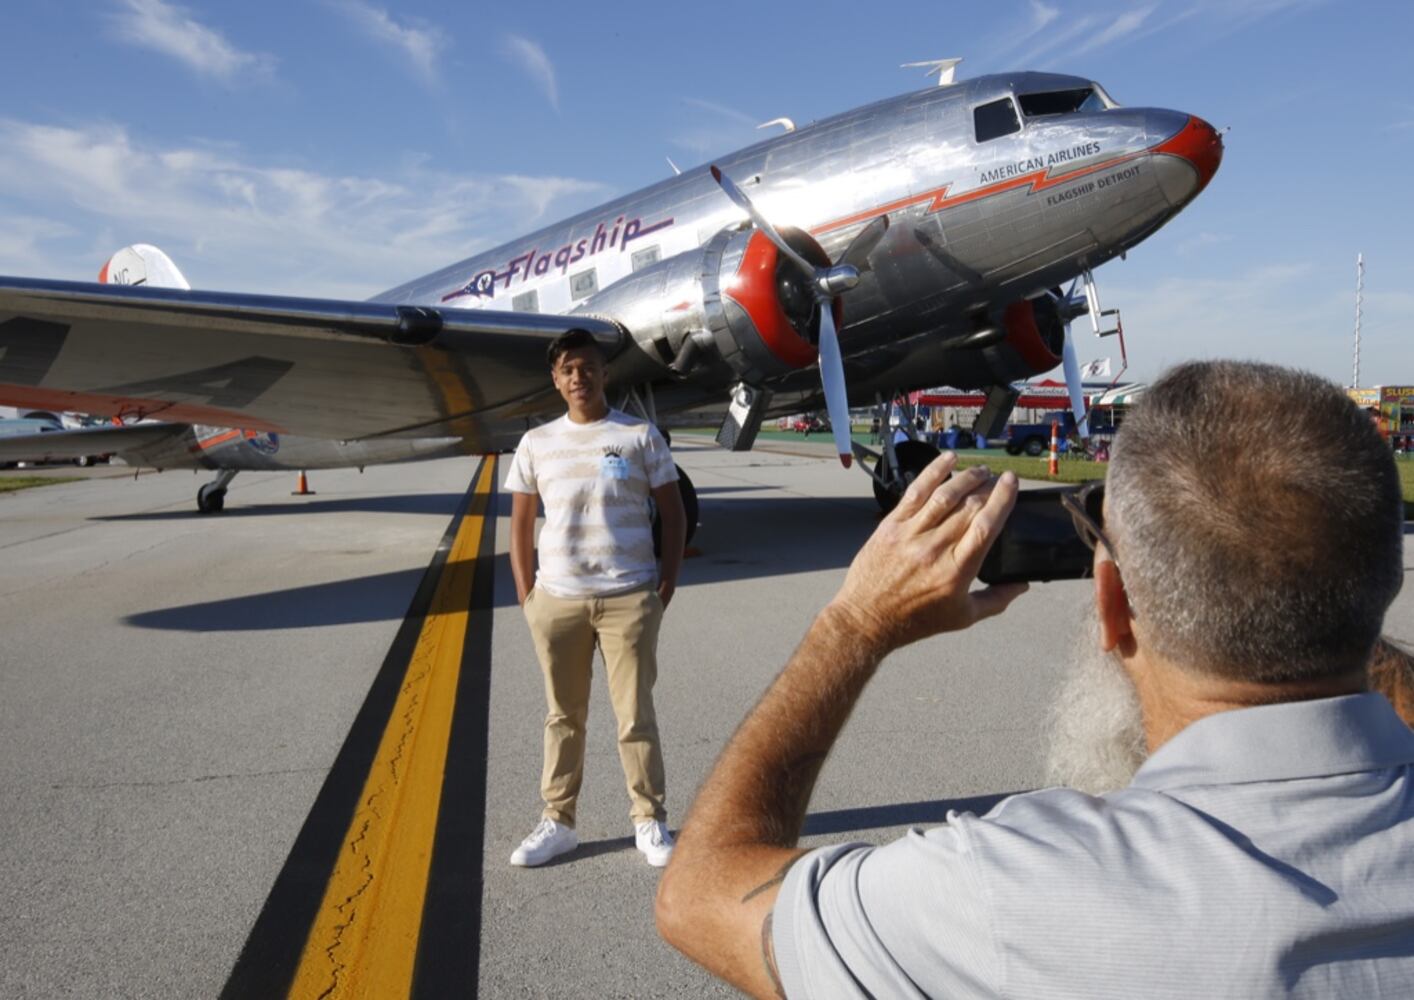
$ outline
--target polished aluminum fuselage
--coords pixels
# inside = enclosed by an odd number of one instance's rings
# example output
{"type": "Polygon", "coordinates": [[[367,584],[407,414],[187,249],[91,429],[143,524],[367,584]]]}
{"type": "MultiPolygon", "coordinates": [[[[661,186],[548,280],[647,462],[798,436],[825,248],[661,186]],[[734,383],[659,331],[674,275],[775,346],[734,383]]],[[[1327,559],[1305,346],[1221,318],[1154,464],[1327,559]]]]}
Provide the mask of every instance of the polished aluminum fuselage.
{"type": "MultiPolygon", "coordinates": [[[[988,314],[1069,280],[1132,247],[1178,212],[1205,182],[1182,157],[1159,154],[1155,148],[1182,131],[1190,116],[1176,111],[1116,107],[1022,120],[1020,131],[978,143],[973,109],[1005,96],[1093,86],[1084,78],[1023,73],[984,77],[884,100],[768,140],[715,161],[776,225],[806,229],[834,260],[864,225],[881,213],[893,223],[858,288],[847,295],[841,339],[853,399],[947,381],[966,386],[987,381],[974,351],[948,347],[949,335],[975,326],[988,314]]],[[[596,297],[640,267],[694,250],[743,219],[703,166],[388,291],[375,301],[422,303],[439,307],[596,313],[596,297]]],[[[641,343],[643,357],[618,368],[623,382],[660,378],[660,400],[673,408],[723,398],[720,377],[685,382],[666,379],[662,359],[641,343]]],[[[785,410],[818,393],[818,374],[810,368],[775,379],[785,410]]]]}

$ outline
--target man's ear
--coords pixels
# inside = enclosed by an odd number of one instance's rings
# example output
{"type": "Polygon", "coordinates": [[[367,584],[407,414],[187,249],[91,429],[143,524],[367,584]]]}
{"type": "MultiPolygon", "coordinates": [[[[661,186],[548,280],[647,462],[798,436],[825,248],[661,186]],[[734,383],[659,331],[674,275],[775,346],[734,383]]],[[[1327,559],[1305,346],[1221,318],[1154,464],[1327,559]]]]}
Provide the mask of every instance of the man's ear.
{"type": "Polygon", "coordinates": [[[1122,579],[1117,564],[1111,560],[1097,557],[1094,568],[1095,600],[1100,629],[1101,648],[1105,652],[1112,652],[1118,647],[1131,645],[1133,635],[1130,608],[1122,579]]]}

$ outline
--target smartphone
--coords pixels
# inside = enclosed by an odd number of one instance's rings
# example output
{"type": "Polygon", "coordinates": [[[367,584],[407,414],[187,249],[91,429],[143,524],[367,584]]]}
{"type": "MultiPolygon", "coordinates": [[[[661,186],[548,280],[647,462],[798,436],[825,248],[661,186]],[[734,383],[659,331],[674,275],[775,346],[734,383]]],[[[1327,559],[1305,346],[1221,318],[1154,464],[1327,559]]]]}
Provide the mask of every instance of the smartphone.
{"type": "Polygon", "coordinates": [[[1060,502],[1061,495],[1075,491],[1073,487],[1026,490],[1018,493],[1015,506],[995,543],[985,558],[978,577],[985,583],[1037,582],[1091,577],[1094,554],[1080,538],[1070,513],[1060,502]]]}

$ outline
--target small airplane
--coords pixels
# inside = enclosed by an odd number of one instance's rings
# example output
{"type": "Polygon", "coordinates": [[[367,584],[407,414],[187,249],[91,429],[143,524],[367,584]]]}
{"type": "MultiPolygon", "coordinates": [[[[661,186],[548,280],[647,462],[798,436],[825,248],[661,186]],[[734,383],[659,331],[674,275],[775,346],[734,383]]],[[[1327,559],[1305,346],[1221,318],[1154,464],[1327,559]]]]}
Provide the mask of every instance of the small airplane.
{"type": "Polygon", "coordinates": [[[527,428],[563,412],[543,362],[547,342],[572,327],[587,329],[608,352],[610,401],[646,418],[727,407],[716,440],[726,449],[749,450],[765,417],[827,409],[842,465],[858,456],[886,509],[936,450],[918,440],[874,453],[850,440],[848,409],[942,383],[988,393],[975,430],[995,438],[1017,398],[1012,383],[1063,365],[1075,408],[1084,409],[1070,321],[1088,313],[1098,333],[1104,317],[1091,271],[1151,236],[1205,189],[1222,160],[1222,138],[1207,122],[1181,111],[1119,106],[1098,83],[1081,77],[1025,72],[942,83],[794,129],[360,302],[0,277],[0,402],[241,430],[240,435],[296,435],[372,448],[451,438],[464,453],[510,450],[527,428]]]}

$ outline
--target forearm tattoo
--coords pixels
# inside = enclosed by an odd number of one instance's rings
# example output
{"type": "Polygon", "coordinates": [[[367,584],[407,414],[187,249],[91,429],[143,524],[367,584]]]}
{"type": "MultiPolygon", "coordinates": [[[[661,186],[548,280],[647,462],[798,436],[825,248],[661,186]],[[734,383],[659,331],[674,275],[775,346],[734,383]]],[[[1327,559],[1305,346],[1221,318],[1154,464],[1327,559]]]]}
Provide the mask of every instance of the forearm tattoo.
{"type": "Polygon", "coordinates": [[[802,850],[793,855],[769,880],[753,889],[742,898],[741,902],[745,903],[773,887],[783,883],[791,868],[807,851],[802,850]]]}
{"type": "Polygon", "coordinates": [[[786,1000],[786,994],[779,973],[775,959],[772,930],[772,915],[769,911],[763,921],[761,946],[764,965],[777,997],[786,1000]]]}
{"type": "MultiPolygon", "coordinates": [[[[762,925],[761,947],[764,966],[778,997],[785,998],[785,992],[775,960],[772,932],[772,911],[768,911],[762,925]]],[[[808,851],[800,851],[789,859],[769,880],[753,889],[742,898],[742,904],[746,903],[770,889],[783,883],[793,865],[808,851]]]]}

